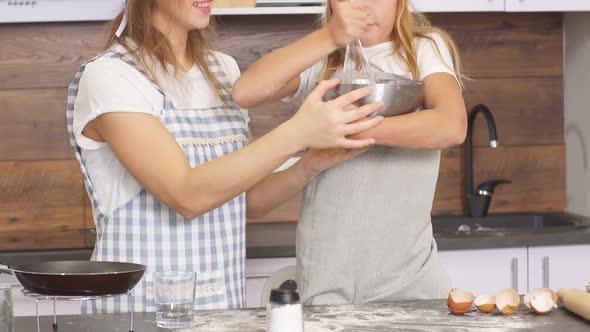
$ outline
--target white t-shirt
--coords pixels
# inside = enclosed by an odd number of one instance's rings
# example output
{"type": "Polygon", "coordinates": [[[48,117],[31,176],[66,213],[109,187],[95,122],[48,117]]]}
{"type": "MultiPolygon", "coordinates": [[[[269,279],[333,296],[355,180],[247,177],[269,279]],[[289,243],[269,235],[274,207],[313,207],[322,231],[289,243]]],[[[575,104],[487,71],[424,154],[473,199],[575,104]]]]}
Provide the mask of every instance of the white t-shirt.
{"type": "MultiPolygon", "coordinates": [[[[454,72],[454,68],[451,54],[447,45],[438,33],[429,35],[436,42],[436,46],[430,39],[420,38],[416,38],[414,42],[416,46],[419,80],[422,80],[432,74],[437,73],[447,73],[451,75],[459,82],[454,72]],[[437,45],[440,53],[437,50],[437,45]]],[[[393,55],[393,42],[386,42],[369,47],[363,48],[365,54],[373,71],[392,73],[410,79],[412,78],[411,73],[399,55],[393,55]]],[[[293,97],[284,99],[289,102],[292,99],[303,100],[316,86],[320,76],[325,66],[325,59],[310,67],[300,75],[300,85],[296,93],[293,97]]]]}
{"type": "MultiPolygon", "coordinates": [[[[98,198],[106,214],[110,214],[117,208],[126,203],[140,192],[142,187],[124,168],[112,151],[107,143],[94,141],[82,134],[84,127],[99,115],[111,112],[129,112],[150,114],[160,119],[163,102],[163,97],[144,76],[135,69],[121,60],[102,57],[88,64],[79,82],[79,91],[74,104],[73,126],[76,142],[81,148],[81,153],[98,198]]],[[[196,109],[209,108],[224,105],[212,87],[196,65],[186,73],[176,77],[157,69],[155,73],[159,84],[176,108],[189,108],[196,109]]],[[[240,77],[240,71],[238,65],[232,57],[218,52],[213,53],[224,68],[226,74],[232,84],[240,77]]],[[[116,45],[115,50],[126,53],[122,46],[116,45]]],[[[246,121],[248,121],[247,111],[243,109],[246,121]]],[[[151,68],[161,68],[155,65],[151,68]]]]}

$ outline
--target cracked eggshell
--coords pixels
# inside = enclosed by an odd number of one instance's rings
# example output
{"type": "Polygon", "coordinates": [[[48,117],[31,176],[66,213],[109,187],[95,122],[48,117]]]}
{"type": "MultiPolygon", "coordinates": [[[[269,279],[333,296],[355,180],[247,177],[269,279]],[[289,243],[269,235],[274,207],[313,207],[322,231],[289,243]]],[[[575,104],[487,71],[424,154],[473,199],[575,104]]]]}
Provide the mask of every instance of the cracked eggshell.
{"type": "Polygon", "coordinates": [[[462,289],[454,288],[450,292],[447,299],[447,303],[450,313],[457,315],[461,315],[467,312],[470,308],[473,303],[474,299],[474,295],[470,292],[462,289]]]}
{"type": "Polygon", "coordinates": [[[557,297],[556,293],[552,290],[548,288],[537,288],[530,292],[525,295],[524,300],[525,305],[536,313],[539,314],[545,314],[551,311],[552,309],[557,307],[557,297]]]}
{"type": "Polygon", "coordinates": [[[529,308],[531,308],[531,298],[540,293],[547,293],[556,304],[558,300],[556,294],[552,289],[546,288],[538,288],[531,291],[525,295],[523,300],[525,305],[529,308]]]}
{"type": "Polygon", "coordinates": [[[495,309],[496,305],[495,297],[493,296],[487,295],[485,295],[481,296],[475,297],[474,304],[480,312],[486,313],[490,313],[491,312],[495,309]]]}
{"type": "Polygon", "coordinates": [[[520,304],[520,298],[517,292],[513,289],[504,289],[498,292],[495,297],[496,301],[496,306],[503,314],[508,315],[513,313],[517,311],[520,304]]]}
{"type": "Polygon", "coordinates": [[[530,302],[531,308],[535,313],[540,314],[545,314],[549,313],[552,309],[557,307],[556,303],[549,292],[539,292],[532,297],[530,302]]]}

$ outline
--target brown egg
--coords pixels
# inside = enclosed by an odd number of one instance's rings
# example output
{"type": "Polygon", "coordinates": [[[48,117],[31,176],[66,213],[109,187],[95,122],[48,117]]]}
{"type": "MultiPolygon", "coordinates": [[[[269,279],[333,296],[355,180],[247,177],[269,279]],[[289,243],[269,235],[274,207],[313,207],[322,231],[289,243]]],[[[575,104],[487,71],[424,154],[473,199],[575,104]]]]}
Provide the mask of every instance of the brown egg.
{"type": "Polygon", "coordinates": [[[474,298],[473,293],[461,289],[453,288],[450,292],[448,296],[447,303],[449,310],[452,314],[458,315],[462,315],[467,312],[470,308],[473,302],[474,298]]]}
{"type": "Polygon", "coordinates": [[[520,303],[520,298],[517,292],[513,289],[504,289],[499,292],[495,295],[496,302],[496,306],[502,313],[506,315],[511,314],[517,311],[520,303]]]}
{"type": "Polygon", "coordinates": [[[482,296],[477,296],[474,301],[474,304],[480,312],[486,313],[490,313],[496,308],[495,296],[484,295],[482,296]]]}

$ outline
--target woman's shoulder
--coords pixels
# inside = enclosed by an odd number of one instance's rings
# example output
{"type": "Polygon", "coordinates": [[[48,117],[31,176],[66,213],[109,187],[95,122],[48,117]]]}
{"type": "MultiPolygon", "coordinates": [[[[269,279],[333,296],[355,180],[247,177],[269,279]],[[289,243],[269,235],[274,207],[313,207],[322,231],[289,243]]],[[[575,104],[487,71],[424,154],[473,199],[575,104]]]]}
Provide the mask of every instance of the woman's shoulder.
{"type": "Polygon", "coordinates": [[[123,66],[124,62],[118,58],[110,57],[105,53],[103,53],[89,62],[84,65],[83,72],[83,77],[88,78],[98,79],[104,76],[125,75],[128,69],[123,66]]]}
{"type": "Polygon", "coordinates": [[[213,50],[212,49],[211,54],[216,57],[218,61],[226,63],[232,63],[237,65],[237,61],[230,55],[227,54],[220,51],[213,50]]]}
{"type": "Polygon", "coordinates": [[[157,104],[159,100],[159,96],[148,80],[135,69],[117,57],[112,57],[106,53],[100,55],[84,65],[79,80],[73,82],[77,83],[76,90],[75,112],[79,113],[83,109],[90,113],[97,114],[108,111],[116,111],[123,108],[138,110],[151,111],[153,105],[157,104]]]}
{"type": "Polygon", "coordinates": [[[95,58],[83,65],[82,72],[80,79],[80,88],[86,88],[106,92],[110,91],[115,92],[119,89],[129,92],[133,91],[143,95],[147,92],[153,90],[151,83],[141,72],[126,62],[121,58],[122,50],[112,48],[95,57],[95,58]]]}
{"type": "Polygon", "coordinates": [[[117,48],[111,48],[98,55],[84,65],[84,76],[100,76],[101,73],[108,76],[116,74],[125,77],[134,77],[140,74],[137,70],[123,60],[122,57],[128,51],[124,51],[117,48]]]}
{"type": "Polygon", "coordinates": [[[228,76],[233,83],[241,76],[241,72],[238,64],[236,60],[231,56],[227,54],[223,53],[219,51],[212,51],[212,54],[217,60],[222,67],[222,69],[228,76]]]}

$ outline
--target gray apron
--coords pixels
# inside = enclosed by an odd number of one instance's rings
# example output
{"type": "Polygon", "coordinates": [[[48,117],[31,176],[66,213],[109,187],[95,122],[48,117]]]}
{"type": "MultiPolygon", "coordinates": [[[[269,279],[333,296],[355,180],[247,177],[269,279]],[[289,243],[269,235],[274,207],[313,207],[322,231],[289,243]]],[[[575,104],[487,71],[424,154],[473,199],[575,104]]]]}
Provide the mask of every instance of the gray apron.
{"type": "Polygon", "coordinates": [[[398,300],[441,298],[446,297],[450,287],[450,280],[438,259],[436,243],[433,238],[430,214],[439,170],[440,150],[413,150],[376,146],[363,155],[326,171],[307,186],[297,230],[297,278],[305,304],[312,304],[386,302],[398,300]]]}

